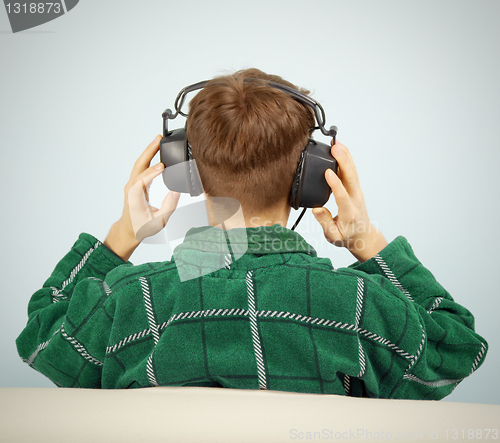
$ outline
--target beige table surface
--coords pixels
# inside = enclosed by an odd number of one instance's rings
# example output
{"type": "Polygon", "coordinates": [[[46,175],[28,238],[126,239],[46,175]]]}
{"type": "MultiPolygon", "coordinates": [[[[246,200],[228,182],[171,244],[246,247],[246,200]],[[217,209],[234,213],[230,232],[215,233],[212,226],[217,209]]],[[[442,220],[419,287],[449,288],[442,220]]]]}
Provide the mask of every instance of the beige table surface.
{"type": "Polygon", "coordinates": [[[370,441],[500,441],[500,405],[491,405],[429,401],[388,400],[280,392],[188,387],[160,387],[156,388],[121,390],[99,390],[43,388],[0,388],[0,442],[219,442],[370,441]]]}

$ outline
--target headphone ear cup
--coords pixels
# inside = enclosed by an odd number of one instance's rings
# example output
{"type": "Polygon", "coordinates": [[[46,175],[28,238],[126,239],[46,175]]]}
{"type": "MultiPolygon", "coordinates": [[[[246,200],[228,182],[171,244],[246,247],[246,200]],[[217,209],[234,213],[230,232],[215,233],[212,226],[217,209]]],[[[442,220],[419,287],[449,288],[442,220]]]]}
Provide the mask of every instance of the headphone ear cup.
{"type": "Polygon", "coordinates": [[[324,175],[327,169],[331,169],[337,174],[337,162],[331,154],[331,147],[323,143],[310,139],[302,153],[293,182],[290,197],[290,204],[295,210],[300,207],[307,208],[311,208],[324,206],[330,197],[331,190],[326,180],[324,175]]]}
{"type": "Polygon", "coordinates": [[[184,193],[188,193],[192,196],[200,195],[203,191],[203,189],[195,161],[193,160],[190,151],[190,147],[186,135],[186,131],[184,128],[171,131],[164,136],[160,142],[160,161],[164,164],[165,168],[162,174],[164,183],[170,190],[184,193]]]}

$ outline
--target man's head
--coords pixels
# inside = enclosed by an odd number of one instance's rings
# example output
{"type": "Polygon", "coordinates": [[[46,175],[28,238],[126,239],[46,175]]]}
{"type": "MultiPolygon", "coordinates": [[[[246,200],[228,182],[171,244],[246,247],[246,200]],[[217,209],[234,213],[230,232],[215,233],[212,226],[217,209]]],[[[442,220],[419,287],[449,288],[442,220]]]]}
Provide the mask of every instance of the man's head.
{"type": "Polygon", "coordinates": [[[232,197],[240,202],[245,212],[256,214],[270,209],[287,201],[302,149],[306,146],[314,120],[311,111],[285,93],[267,84],[264,80],[280,83],[306,93],[280,77],[266,74],[258,69],[239,70],[236,74],[214,78],[190,101],[187,134],[205,191],[209,196],[232,197]]]}

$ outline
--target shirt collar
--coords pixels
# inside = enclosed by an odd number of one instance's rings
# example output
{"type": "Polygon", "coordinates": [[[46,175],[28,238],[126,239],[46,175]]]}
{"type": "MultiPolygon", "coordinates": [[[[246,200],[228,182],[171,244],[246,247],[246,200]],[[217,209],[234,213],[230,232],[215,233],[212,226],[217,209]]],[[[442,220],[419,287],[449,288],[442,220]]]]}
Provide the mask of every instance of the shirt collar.
{"type": "Polygon", "coordinates": [[[255,267],[255,256],[265,256],[270,259],[265,262],[276,261],[284,262],[280,254],[304,253],[314,257],[318,254],[299,234],[278,224],[270,226],[263,226],[247,228],[236,228],[224,230],[212,226],[192,228],[188,231],[183,242],[174,249],[173,256],[182,280],[181,267],[190,268],[189,275],[199,272],[198,276],[226,267],[230,264],[231,268],[250,268],[255,267]],[[202,267],[204,271],[193,269],[202,267]],[[253,256],[253,264],[249,263],[253,256]]]}

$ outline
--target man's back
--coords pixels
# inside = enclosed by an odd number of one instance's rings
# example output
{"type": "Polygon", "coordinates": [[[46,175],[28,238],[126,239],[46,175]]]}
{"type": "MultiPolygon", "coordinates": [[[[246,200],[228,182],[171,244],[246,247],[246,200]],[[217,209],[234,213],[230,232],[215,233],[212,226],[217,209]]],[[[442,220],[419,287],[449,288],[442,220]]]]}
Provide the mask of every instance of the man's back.
{"type": "Polygon", "coordinates": [[[247,389],[262,389],[390,398],[420,398],[439,399],[450,393],[459,381],[478,367],[486,350],[486,342],[473,331],[473,317],[466,309],[457,304],[418,261],[404,238],[398,237],[375,258],[349,268],[333,269],[329,259],[320,258],[299,234],[277,225],[265,227],[232,230],[232,240],[238,237],[247,242],[247,252],[237,259],[227,249],[224,231],[217,229],[193,229],[174,253],[174,261],[137,266],[121,265],[112,252],[88,234],[83,234],[40,293],[38,304],[53,305],[52,314],[32,315],[30,323],[18,340],[21,354],[27,361],[43,346],[45,356],[58,355],[58,359],[48,362],[44,356],[36,362],[35,367],[61,386],[116,388],[130,388],[162,385],[213,386],[247,389]],[[52,330],[44,338],[36,324],[51,323],[50,315],[58,315],[58,304],[67,306],[66,320],[55,338],[52,330]],[[74,279],[63,288],[71,303],[59,292],[54,305],[54,289],[63,285],[72,274],[74,279]],[[190,272],[192,277],[182,282],[178,276],[190,272]],[[206,266],[219,266],[219,270],[207,273],[206,266]],[[100,272],[108,267],[105,278],[100,272]]]}

